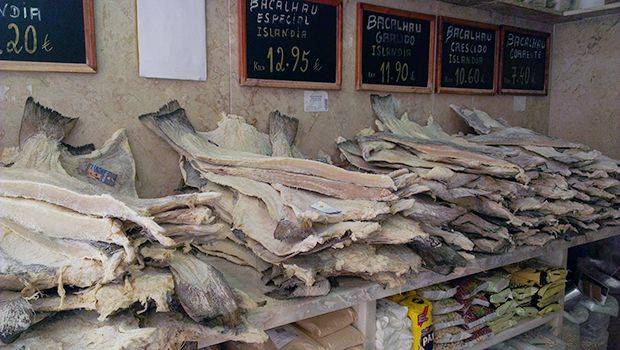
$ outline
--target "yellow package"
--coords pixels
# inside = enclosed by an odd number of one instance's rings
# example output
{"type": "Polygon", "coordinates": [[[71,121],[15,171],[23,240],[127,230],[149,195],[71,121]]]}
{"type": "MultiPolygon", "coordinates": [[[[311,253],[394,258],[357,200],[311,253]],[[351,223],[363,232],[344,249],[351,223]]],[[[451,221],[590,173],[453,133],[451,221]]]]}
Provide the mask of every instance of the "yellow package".
{"type": "Polygon", "coordinates": [[[401,305],[408,307],[408,317],[412,320],[411,330],[413,337],[413,341],[412,350],[429,350],[433,348],[432,316],[432,303],[428,300],[419,297],[414,293],[409,293],[407,297],[400,301],[401,305]]]}

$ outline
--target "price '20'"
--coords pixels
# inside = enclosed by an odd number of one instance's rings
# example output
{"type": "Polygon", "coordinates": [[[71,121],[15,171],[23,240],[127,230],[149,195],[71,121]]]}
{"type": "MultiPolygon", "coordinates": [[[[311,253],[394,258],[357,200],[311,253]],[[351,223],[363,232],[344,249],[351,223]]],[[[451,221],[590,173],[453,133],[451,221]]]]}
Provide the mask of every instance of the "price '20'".
{"type": "Polygon", "coordinates": [[[290,50],[290,55],[294,62],[290,62],[288,61],[283,47],[269,47],[267,54],[267,58],[269,62],[269,68],[270,72],[285,72],[291,63],[293,64],[292,69],[293,72],[299,71],[305,73],[309,67],[309,61],[308,57],[310,54],[310,50],[301,50],[298,46],[293,46],[290,50]]]}
{"type": "MultiPolygon", "coordinates": [[[[7,27],[10,31],[13,31],[13,39],[8,41],[6,44],[6,52],[18,55],[23,52],[31,55],[36,53],[39,47],[38,35],[36,28],[32,25],[28,25],[22,34],[18,25],[14,23],[9,23],[7,27]]],[[[44,51],[48,52],[53,49],[46,33],[41,47],[44,51]]],[[[1,49],[0,53],[2,53],[1,49]]]]}

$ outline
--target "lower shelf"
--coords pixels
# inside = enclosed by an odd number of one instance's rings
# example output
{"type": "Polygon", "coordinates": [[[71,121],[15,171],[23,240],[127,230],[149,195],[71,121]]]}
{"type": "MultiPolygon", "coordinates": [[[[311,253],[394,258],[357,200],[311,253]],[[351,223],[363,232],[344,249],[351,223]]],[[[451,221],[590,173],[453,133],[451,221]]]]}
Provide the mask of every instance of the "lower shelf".
{"type": "Polygon", "coordinates": [[[562,312],[555,312],[542,317],[538,317],[525,320],[513,327],[507,330],[494,335],[486,340],[467,348],[469,350],[479,350],[486,349],[531,330],[551,322],[562,316],[562,312]]]}

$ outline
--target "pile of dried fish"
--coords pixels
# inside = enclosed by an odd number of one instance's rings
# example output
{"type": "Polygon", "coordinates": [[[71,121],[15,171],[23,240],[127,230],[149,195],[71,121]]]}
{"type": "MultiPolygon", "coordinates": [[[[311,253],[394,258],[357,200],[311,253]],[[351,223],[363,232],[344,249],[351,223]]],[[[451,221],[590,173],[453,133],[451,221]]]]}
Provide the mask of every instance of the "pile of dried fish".
{"type": "Polygon", "coordinates": [[[265,339],[264,333],[248,328],[242,318],[241,310],[252,306],[250,301],[229,286],[217,270],[201,259],[201,254],[187,254],[177,249],[191,242],[205,244],[226,236],[226,225],[216,224],[211,205],[219,199],[220,193],[206,191],[151,199],[138,199],[135,186],[135,163],[124,131],[117,132],[102,148],[95,150],[92,144],[76,148],[61,142],[76,124],[78,118],[68,118],[29,99],[26,103],[19,138],[19,147],[3,151],[0,170],[0,340],[14,348],[40,349],[55,345],[60,348],[83,348],[104,342],[112,348],[176,348],[184,342],[213,337],[259,342],[265,339]],[[212,328],[196,322],[211,321],[212,328]],[[140,328],[136,314],[142,319],[140,328]]]}
{"type": "Polygon", "coordinates": [[[619,224],[620,169],[615,161],[586,146],[541,135],[527,129],[509,126],[504,120],[495,120],[482,111],[451,105],[453,109],[478,135],[449,135],[430,117],[426,125],[421,125],[410,119],[406,113],[398,115],[398,102],[390,95],[385,96],[371,95],[371,104],[376,117],[376,130],[364,129],[352,140],[338,139],[337,144],[343,158],[350,166],[370,173],[383,174],[392,173],[399,199],[391,204],[391,212],[413,221],[426,233],[441,240],[458,251],[464,257],[473,259],[472,253],[501,253],[516,245],[543,245],[555,238],[571,236],[587,230],[619,224]]]}
{"type": "Polygon", "coordinates": [[[213,205],[219,224],[228,226],[230,233],[228,237],[206,243],[192,242],[193,246],[207,254],[221,257],[237,264],[250,266],[262,273],[264,282],[276,286],[269,294],[279,297],[294,297],[324,295],[330,291],[329,276],[354,275],[392,285],[401,283],[404,277],[419,270],[422,263],[420,257],[403,243],[416,242],[426,247],[436,244],[413,220],[391,214],[390,202],[397,199],[394,182],[390,176],[348,171],[327,163],[305,159],[294,146],[299,120],[276,111],[269,115],[269,134],[262,133],[239,116],[223,114],[217,128],[209,132],[195,131],[183,109],[173,100],[157,112],[140,116],[141,121],[180,153],[180,168],[187,186],[205,192],[220,192],[220,196],[213,205]]]}

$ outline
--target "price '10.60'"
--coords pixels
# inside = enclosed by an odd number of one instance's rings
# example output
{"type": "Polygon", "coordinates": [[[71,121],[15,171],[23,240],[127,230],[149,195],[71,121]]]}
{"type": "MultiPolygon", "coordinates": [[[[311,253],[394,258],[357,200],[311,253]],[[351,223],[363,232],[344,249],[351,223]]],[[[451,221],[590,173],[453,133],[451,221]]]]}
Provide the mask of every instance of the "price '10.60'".
{"type": "Polygon", "coordinates": [[[455,70],[455,78],[456,84],[460,85],[469,84],[477,84],[484,83],[484,78],[483,78],[479,68],[471,68],[467,69],[464,67],[460,67],[455,70]]]}
{"type": "Polygon", "coordinates": [[[409,65],[405,62],[396,61],[396,62],[385,61],[381,63],[380,69],[381,77],[381,82],[385,84],[405,82],[409,79],[414,79],[413,74],[410,78],[409,73],[409,65]]]}
{"type": "Polygon", "coordinates": [[[269,72],[283,72],[287,70],[292,63],[292,71],[295,72],[299,71],[305,73],[309,67],[309,60],[310,50],[302,50],[296,46],[292,46],[289,53],[291,60],[287,59],[287,55],[283,47],[269,47],[267,54],[267,59],[269,62],[269,72]]]}

